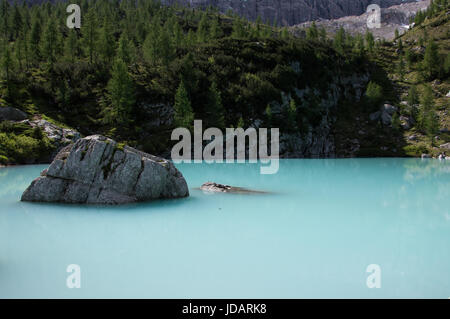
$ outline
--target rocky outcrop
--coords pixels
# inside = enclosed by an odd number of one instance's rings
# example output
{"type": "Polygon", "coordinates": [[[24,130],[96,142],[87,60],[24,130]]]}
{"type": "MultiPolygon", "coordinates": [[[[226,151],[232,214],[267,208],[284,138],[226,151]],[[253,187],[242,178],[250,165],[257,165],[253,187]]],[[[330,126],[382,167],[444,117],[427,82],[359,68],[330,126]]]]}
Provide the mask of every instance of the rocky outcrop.
{"type": "Polygon", "coordinates": [[[10,121],[19,121],[24,120],[27,118],[27,114],[24,112],[20,110],[13,107],[0,107],[0,121],[5,121],[3,120],[10,121]]]}
{"type": "Polygon", "coordinates": [[[413,118],[408,116],[400,115],[399,119],[400,121],[401,127],[406,130],[408,130],[412,128],[415,123],[414,119],[413,118]]]}
{"type": "MultiPolygon", "coordinates": [[[[320,90],[306,86],[305,88],[295,89],[295,95],[301,102],[298,107],[306,107],[310,106],[311,101],[318,101],[315,109],[321,111],[321,117],[316,125],[305,124],[306,132],[302,133],[297,132],[293,133],[282,132],[280,136],[280,157],[285,158],[332,158],[336,157],[336,145],[333,130],[339,105],[339,101],[345,100],[352,101],[359,101],[362,97],[369,78],[368,74],[364,73],[354,74],[351,76],[334,76],[326,89],[320,90]]],[[[289,103],[292,97],[291,93],[282,93],[282,103],[275,102],[271,103],[273,116],[281,115],[289,107],[289,103]]]]}
{"type": "Polygon", "coordinates": [[[35,119],[26,122],[32,127],[39,127],[45,132],[47,136],[51,141],[64,146],[73,142],[77,141],[81,136],[79,132],[75,130],[58,126],[46,120],[42,119],[35,119]]]}
{"type": "Polygon", "coordinates": [[[99,135],[93,135],[79,140],[61,150],[50,165],[25,191],[22,196],[22,201],[50,202],[79,203],[84,204],[121,204],[163,198],[173,198],[190,196],[185,179],[170,161],[142,152],[127,146],[121,145],[110,139],[99,135]]]}
{"type": "Polygon", "coordinates": [[[25,120],[21,122],[27,124],[33,128],[38,127],[45,133],[48,138],[52,143],[55,149],[50,158],[53,159],[59,152],[62,148],[70,144],[75,142],[81,138],[81,134],[77,131],[72,129],[61,127],[37,116],[30,120],[25,120]]]}
{"type": "Polygon", "coordinates": [[[370,114],[368,118],[372,121],[376,121],[381,120],[382,124],[387,126],[392,124],[392,117],[397,110],[397,107],[394,106],[388,103],[385,103],[380,109],[380,110],[370,114]]]}

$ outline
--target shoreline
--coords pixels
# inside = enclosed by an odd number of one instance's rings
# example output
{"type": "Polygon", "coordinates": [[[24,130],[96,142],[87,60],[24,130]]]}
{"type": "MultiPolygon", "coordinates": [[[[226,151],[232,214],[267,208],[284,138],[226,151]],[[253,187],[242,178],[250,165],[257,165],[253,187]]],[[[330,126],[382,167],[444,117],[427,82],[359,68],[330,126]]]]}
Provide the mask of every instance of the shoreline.
{"type": "MultiPolygon", "coordinates": [[[[319,157],[315,158],[309,157],[293,157],[279,158],[279,160],[289,160],[294,159],[292,160],[299,159],[309,160],[320,159],[378,159],[383,158],[387,159],[389,158],[396,159],[394,158],[401,159],[434,159],[438,160],[440,159],[436,157],[422,158],[418,156],[414,157],[410,156],[394,156],[396,157],[386,156],[387,157],[377,156],[370,157],[364,156],[366,157],[319,157]]],[[[23,164],[16,163],[18,164],[0,164],[0,168],[15,167],[21,166],[42,165],[49,165],[52,163],[50,162],[43,162],[39,163],[23,164]]],[[[171,161],[173,161],[170,159],[165,159],[171,161]]],[[[441,159],[444,160],[446,159],[441,159]]]]}

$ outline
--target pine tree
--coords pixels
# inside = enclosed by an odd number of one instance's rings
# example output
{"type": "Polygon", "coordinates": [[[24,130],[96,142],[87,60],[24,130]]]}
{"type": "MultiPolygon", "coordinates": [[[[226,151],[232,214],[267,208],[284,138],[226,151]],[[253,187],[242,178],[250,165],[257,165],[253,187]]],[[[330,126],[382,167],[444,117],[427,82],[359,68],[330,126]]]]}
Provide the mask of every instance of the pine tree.
{"type": "Polygon", "coordinates": [[[194,67],[194,59],[193,54],[189,52],[189,53],[184,56],[181,61],[181,68],[180,72],[181,78],[186,89],[190,94],[195,94],[198,88],[199,79],[198,79],[196,70],[194,67]]]}
{"type": "Polygon", "coordinates": [[[238,121],[238,122],[236,126],[238,128],[244,128],[245,124],[245,123],[242,116],[241,116],[238,121]]]}
{"type": "Polygon", "coordinates": [[[32,26],[30,34],[29,32],[29,37],[28,42],[30,45],[30,53],[32,61],[39,61],[40,59],[40,49],[39,47],[41,35],[41,25],[38,19],[36,18],[33,23],[32,26]]]}
{"type": "Polygon", "coordinates": [[[0,20],[1,18],[0,29],[1,35],[5,42],[9,42],[10,26],[10,15],[9,11],[10,7],[8,0],[2,0],[1,4],[0,5],[0,20]]]}
{"type": "Polygon", "coordinates": [[[382,101],[383,95],[383,91],[381,86],[374,82],[370,81],[368,84],[365,94],[369,104],[374,109],[379,107],[382,101]]]}
{"type": "Polygon", "coordinates": [[[312,25],[308,28],[306,34],[306,38],[309,40],[317,40],[319,36],[319,33],[315,22],[313,21],[312,25]]]}
{"type": "Polygon", "coordinates": [[[30,63],[32,59],[31,58],[30,48],[28,38],[29,38],[26,32],[23,36],[23,38],[19,38],[19,41],[18,46],[22,49],[24,62],[25,69],[28,70],[30,63]]]}
{"type": "Polygon", "coordinates": [[[162,38],[161,34],[165,31],[161,28],[160,21],[159,17],[154,17],[152,21],[150,29],[147,35],[143,45],[143,55],[146,62],[150,64],[155,65],[160,62],[160,51],[161,53],[160,43],[162,38]]]}
{"type": "Polygon", "coordinates": [[[128,72],[126,64],[120,59],[116,59],[112,69],[112,76],[107,87],[110,102],[111,102],[112,111],[109,115],[108,120],[116,123],[122,126],[127,126],[130,122],[130,114],[135,103],[134,84],[132,79],[128,72]]]}
{"type": "Polygon", "coordinates": [[[362,54],[364,52],[365,48],[364,44],[364,40],[362,36],[363,35],[358,34],[355,38],[355,48],[358,53],[362,54]]]}
{"type": "Polygon", "coordinates": [[[54,19],[50,19],[47,25],[43,35],[42,42],[42,56],[46,61],[49,65],[51,70],[53,67],[53,65],[56,60],[57,38],[57,34],[56,27],[54,19]]]}
{"type": "Polygon", "coordinates": [[[432,38],[428,43],[426,49],[423,62],[422,65],[425,77],[430,80],[435,78],[438,75],[440,66],[440,61],[438,51],[438,47],[434,40],[432,38]]]}
{"type": "Polygon", "coordinates": [[[79,49],[79,44],[76,32],[74,29],[68,31],[68,35],[65,41],[64,48],[65,53],[66,57],[68,57],[71,62],[73,63],[75,62],[75,58],[78,56],[80,48],[79,49]]]}
{"type": "Polygon", "coordinates": [[[7,45],[5,49],[4,47],[1,63],[3,73],[3,77],[6,83],[7,93],[7,95],[11,95],[11,77],[13,65],[13,62],[11,56],[10,48],[7,45]]]}
{"type": "Polygon", "coordinates": [[[119,43],[117,51],[117,57],[125,62],[127,65],[134,61],[134,54],[135,56],[133,43],[129,40],[126,34],[127,33],[122,33],[122,34],[119,40],[119,43]]]}
{"type": "Polygon", "coordinates": [[[208,101],[206,113],[208,126],[211,127],[224,128],[225,126],[224,113],[224,109],[222,103],[221,96],[216,84],[217,83],[213,81],[209,89],[208,94],[208,101]]]}
{"type": "Polygon", "coordinates": [[[211,39],[215,39],[219,38],[222,34],[222,31],[218,20],[219,18],[219,16],[217,16],[217,18],[212,19],[210,27],[209,35],[211,39]]]}
{"type": "Polygon", "coordinates": [[[245,36],[245,29],[243,25],[243,23],[239,17],[236,17],[233,22],[232,29],[232,37],[235,38],[244,38],[245,36]]]}
{"type": "Polygon", "coordinates": [[[177,21],[174,26],[173,39],[173,45],[175,49],[178,48],[180,48],[184,46],[184,36],[183,31],[180,25],[179,25],[177,21]]]}
{"type": "Polygon", "coordinates": [[[167,28],[167,23],[166,23],[160,32],[157,43],[157,53],[158,59],[164,66],[168,66],[170,62],[174,59],[176,51],[173,45],[173,40],[172,42],[171,36],[167,28]]]}
{"type": "Polygon", "coordinates": [[[447,54],[447,55],[444,61],[443,68],[443,69],[445,73],[445,75],[450,76],[450,54],[447,54]]]}
{"type": "Polygon", "coordinates": [[[428,127],[426,127],[430,124],[428,123],[430,118],[430,113],[434,113],[433,106],[433,93],[432,89],[430,85],[425,85],[423,95],[422,93],[421,102],[421,106],[418,118],[418,125],[419,129],[420,129],[426,133],[428,133],[428,127]]]}
{"type": "Polygon", "coordinates": [[[93,8],[91,7],[86,14],[84,20],[85,21],[83,25],[82,31],[83,39],[83,45],[86,51],[89,58],[89,63],[93,63],[95,55],[97,51],[98,32],[97,30],[98,26],[96,20],[96,14],[93,8]]]}
{"type": "Polygon", "coordinates": [[[343,53],[346,39],[346,35],[345,31],[343,27],[340,27],[335,36],[334,42],[334,46],[337,51],[341,53],[343,53]]]}
{"type": "Polygon", "coordinates": [[[391,123],[394,130],[399,130],[401,126],[401,124],[398,113],[396,111],[392,116],[391,123]]]}
{"type": "Polygon", "coordinates": [[[192,109],[190,100],[183,80],[182,80],[176,92],[174,106],[174,123],[176,127],[184,127],[190,129],[192,128],[194,119],[194,114],[192,109]]]}
{"type": "Polygon", "coordinates": [[[191,48],[195,45],[196,41],[196,37],[192,29],[189,29],[186,39],[185,43],[187,48],[191,48]]]}
{"type": "Polygon", "coordinates": [[[25,50],[24,48],[25,42],[22,37],[20,37],[15,41],[14,48],[14,52],[16,61],[20,71],[23,71],[25,56],[25,50]]]}
{"type": "Polygon", "coordinates": [[[374,47],[375,43],[374,37],[372,33],[371,32],[367,32],[365,37],[367,46],[369,52],[373,52],[374,47]]]}
{"type": "Polygon", "coordinates": [[[108,18],[104,18],[104,22],[100,32],[98,47],[98,50],[103,60],[104,61],[108,64],[111,62],[114,56],[115,50],[115,40],[113,35],[112,28],[111,24],[108,18]]]}
{"type": "Polygon", "coordinates": [[[419,103],[419,98],[416,86],[412,85],[414,86],[411,86],[408,92],[408,97],[407,101],[409,106],[413,106],[419,103]]]}
{"type": "Polygon", "coordinates": [[[207,14],[205,13],[203,13],[199,22],[197,32],[197,36],[198,42],[206,42],[208,39],[208,25],[207,14]]]}
{"type": "Polygon", "coordinates": [[[297,107],[294,99],[291,99],[289,105],[287,114],[288,124],[290,129],[294,130],[297,126],[297,107]]]}
{"type": "Polygon", "coordinates": [[[402,39],[399,39],[398,42],[398,49],[401,54],[403,51],[403,43],[402,39]]]}
{"type": "Polygon", "coordinates": [[[408,101],[408,112],[412,119],[416,121],[418,120],[418,110],[417,106],[419,103],[419,98],[416,87],[415,85],[411,86],[408,92],[407,103],[408,101]]]}
{"type": "Polygon", "coordinates": [[[265,112],[268,126],[271,126],[273,121],[273,116],[270,104],[269,103],[266,107],[265,112]]]}
{"type": "Polygon", "coordinates": [[[413,52],[409,49],[407,49],[405,54],[406,66],[408,70],[410,70],[412,69],[412,65],[414,60],[414,56],[413,52]]]}
{"type": "Polygon", "coordinates": [[[285,27],[283,27],[281,33],[281,38],[285,40],[287,40],[289,37],[289,32],[287,28],[285,27]]]}
{"type": "Polygon", "coordinates": [[[426,133],[430,140],[433,146],[434,146],[434,137],[439,131],[439,120],[437,115],[435,111],[433,110],[429,112],[428,113],[425,119],[425,129],[426,133]]]}
{"type": "Polygon", "coordinates": [[[20,34],[22,34],[23,30],[23,22],[19,7],[18,6],[16,2],[15,2],[13,7],[13,11],[11,25],[14,26],[13,30],[14,34],[14,38],[17,39],[19,38],[20,34]]]}
{"type": "Polygon", "coordinates": [[[420,127],[426,134],[430,139],[433,146],[434,144],[434,135],[438,132],[439,126],[438,118],[435,110],[433,98],[433,94],[432,89],[430,85],[426,85],[424,91],[422,98],[421,104],[422,108],[419,117],[419,123],[420,127]]]}
{"type": "Polygon", "coordinates": [[[398,64],[397,67],[397,72],[400,81],[404,81],[405,71],[405,64],[404,59],[402,55],[400,55],[400,59],[398,64]]]}
{"type": "Polygon", "coordinates": [[[327,39],[327,32],[324,26],[321,26],[319,29],[319,37],[322,42],[325,42],[327,39]]]}

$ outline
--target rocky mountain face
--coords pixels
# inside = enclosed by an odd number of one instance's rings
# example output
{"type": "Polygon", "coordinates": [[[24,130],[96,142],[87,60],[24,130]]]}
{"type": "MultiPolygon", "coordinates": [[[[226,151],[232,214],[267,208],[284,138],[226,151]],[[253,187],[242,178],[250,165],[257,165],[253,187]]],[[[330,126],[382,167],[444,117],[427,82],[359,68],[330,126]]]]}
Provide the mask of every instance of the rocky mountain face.
{"type": "Polygon", "coordinates": [[[360,15],[366,11],[367,7],[371,4],[377,4],[384,8],[400,4],[406,2],[413,2],[416,0],[161,0],[165,4],[174,4],[176,3],[193,7],[205,7],[212,6],[218,8],[220,12],[226,12],[230,10],[241,16],[254,20],[259,16],[265,21],[271,22],[275,21],[280,25],[293,25],[308,21],[320,19],[334,19],[346,16],[360,15]]]}
{"type": "MultiPolygon", "coordinates": [[[[409,27],[409,19],[415,16],[418,11],[425,10],[430,4],[430,0],[425,0],[421,1],[405,3],[387,8],[382,8],[381,13],[381,28],[371,28],[370,30],[376,38],[384,38],[388,40],[392,40],[395,34],[395,30],[399,30],[400,34],[406,32],[409,27]]],[[[319,20],[315,22],[317,26],[324,26],[328,33],[335,33],[341,26],[348,32],[352,34],[358,33],[363,34],[368,30],[367,21],[369,17],[369,13],[364,13],[361,15],[351,16],[347,16],[337,19],[331,19],[319,20]]],[[[304,28],[308,27],[313,23],[310,21],[290,27],[293,32],[298,34],[304,32],[304,28]]]]}
{"type": "MultiPolygon", "coordinates": [[[[319,120],[317,126],[308,125],[305,133],[282,133],[280,137],[280,157],[285,158],[332,158],[337,157],[339,151],[337,147],[333,131],[337,117],[337,112],[339,108],[339,102],[344,100],[349,101],[356,102],[360,101],[363,96],[363,92],[369,80],[369,73],[354,73],[350,76],[336,75],[329,84],[325,92],[321,91],[316,88],[307,86],[302,89],[296,89],[295,94],[302,102],[299,107],[307,106],[310,101],[318,101],[318,107],[323,110],[322,116],[319,120]]],[[[283,93],[283,102],[272,109],[274,113],[283,109],[287,108],[291,97],[289,93],[283,93]]]]}

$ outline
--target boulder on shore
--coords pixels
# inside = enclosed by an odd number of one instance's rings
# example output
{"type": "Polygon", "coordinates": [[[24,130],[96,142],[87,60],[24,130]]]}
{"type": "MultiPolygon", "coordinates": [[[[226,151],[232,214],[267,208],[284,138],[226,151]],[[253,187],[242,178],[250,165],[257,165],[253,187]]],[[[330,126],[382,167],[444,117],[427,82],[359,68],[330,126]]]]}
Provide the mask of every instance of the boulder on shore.
{"type": "Polygon", "coordinates": [[[93,135],[78,140],[73,144],[69,145],[61,150],[47,169],[42,172],[40,177],[35,179],[22,195],[21,201],[74,203],[85,204],[122,204],[162,198],[174,198],[190,196],[186,181],[182,175],[170,161],[137,150],[117,143],[111,139],[98,135],[93,135]]]}
{"type": "Polygon", "coordinates": [[[17,121],[24,120],[27,118],[27,114],[24,112],[16,108],[12,107],[0,107],[0,121],[6,120],[11,121],[17,121]]]}

